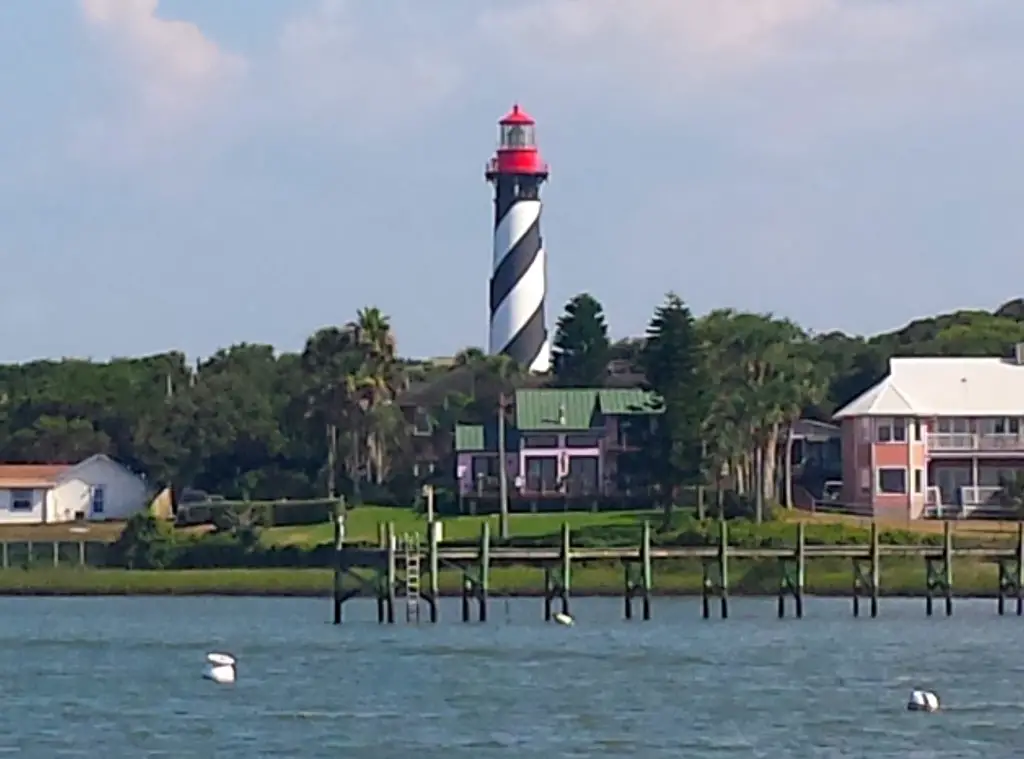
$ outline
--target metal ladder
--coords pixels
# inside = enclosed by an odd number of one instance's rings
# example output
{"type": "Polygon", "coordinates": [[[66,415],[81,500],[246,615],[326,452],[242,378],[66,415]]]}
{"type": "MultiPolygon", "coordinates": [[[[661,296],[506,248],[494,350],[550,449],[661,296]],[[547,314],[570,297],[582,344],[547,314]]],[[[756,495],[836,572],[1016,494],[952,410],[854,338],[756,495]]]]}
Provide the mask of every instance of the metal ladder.
{"type": "Polygon", "coordinates": [[[414,621],[418,623],[420,619],[421,600],[420,585],[420,564],[421,560],[420,539],[418,533],[403,535],[402,543],[404,570],[404,594],[406,602],[406,622],[414,621]]]}

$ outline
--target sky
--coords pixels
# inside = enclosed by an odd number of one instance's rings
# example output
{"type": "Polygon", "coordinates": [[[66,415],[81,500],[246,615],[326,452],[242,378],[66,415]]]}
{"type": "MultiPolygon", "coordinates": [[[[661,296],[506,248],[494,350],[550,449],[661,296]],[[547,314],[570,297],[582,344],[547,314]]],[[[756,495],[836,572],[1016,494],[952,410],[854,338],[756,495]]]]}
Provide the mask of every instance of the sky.
{"type": "Polygon", "coordinates": [[[194,358],[238,342],[257,342],[297,351],[315,329],[349,321],[360,307],[375,306],[390,314],[403,356],[440,356],[486,342],[493,211],[482,169],[495,148],[498,121],[516,101],[537,120],[537,138],[552,174],[543,192],[549,328],[570,296],[588,291],[604,304],[613,337],[639,335],[668,290],[676,291],[698,315],[720,306],[786,315],[813,331],[880,332],[921,316],[967,307],[992,308],[1024,292],[1024,4],[1017,0],[482,0],[246,0],[245,5],[207,0],[17,0],[0,5],[0,362],[71,356],[100,359],[181,349],[194,358]]]}

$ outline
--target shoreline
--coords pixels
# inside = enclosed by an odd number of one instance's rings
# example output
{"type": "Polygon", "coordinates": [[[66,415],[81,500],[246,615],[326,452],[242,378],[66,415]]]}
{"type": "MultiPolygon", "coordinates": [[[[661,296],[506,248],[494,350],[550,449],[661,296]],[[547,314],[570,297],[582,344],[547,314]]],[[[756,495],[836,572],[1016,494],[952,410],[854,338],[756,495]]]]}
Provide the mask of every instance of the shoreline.
{"type": "MultiPolygon", "coordinates": [[[[9,569],[0,571],[0,597],[198,597],[205,596],[283,598],[331,598],[334,573],[328,569],[230,569],[146,570],[61,568],[57,569],[9,569]]],[[[538,599],[543,597],[543,571],[521,567],[492,569],[490,595],[493,600],[512,598],[538,599]]],[[[581,567],[573,571],[572,598],[624,598],[623,571],[608,567],[581,567]]],[[[995,599],[999,596],[997,576],[992,567],[964,565],[954,580],[953,598],[995,599]]],[[[882,573],[879,598],[926,598],[924,568],[894,567],[882,573]]],[[[651,598],[701,598],[701,572],[682,569],[655,574],[651,598]]],[[[805,598],[852,598],[852,572],[848,570],[808,573],[804,592],[805,598]]],[[[778,574],[754,567],[746,573],[738,573],[728,595],[737,598],[778,598],[778,574]]],[[[440,598],[460,598],[461,577],[452,571],[440,574],[440,598]]],[[[1011,607],[1015,607],[1015,595],[1006,594],[1011,607]]],[[[942,594],[936,591],[932,597],[941,602],[942,594]]],[[[355,589],[355,583],[349,582],[345,589],[355,589]]],[[[373,598],[364,591],[362,598],[373,598]]]]}

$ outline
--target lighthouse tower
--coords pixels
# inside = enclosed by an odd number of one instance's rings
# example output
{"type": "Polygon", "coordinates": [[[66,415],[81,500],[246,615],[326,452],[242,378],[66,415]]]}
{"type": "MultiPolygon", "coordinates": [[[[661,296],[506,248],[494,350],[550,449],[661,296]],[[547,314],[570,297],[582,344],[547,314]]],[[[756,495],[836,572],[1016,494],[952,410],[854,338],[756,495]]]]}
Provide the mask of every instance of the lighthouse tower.
{"type": "Polygon", "coordinates": [[[490,318],[489,353],[507,355],[533,372],[547,372],[550,366],[550,344],[545,320],[546,260],[540,228],[541,205],[540,186],[548,178],[548,167],[541,159],[535,140],[535,121],[516,105],[500,122],[499,144],[495,155],[488,164],[485,177],[495,188],[494,207],[493,272],[490,282],[490,318]]]}

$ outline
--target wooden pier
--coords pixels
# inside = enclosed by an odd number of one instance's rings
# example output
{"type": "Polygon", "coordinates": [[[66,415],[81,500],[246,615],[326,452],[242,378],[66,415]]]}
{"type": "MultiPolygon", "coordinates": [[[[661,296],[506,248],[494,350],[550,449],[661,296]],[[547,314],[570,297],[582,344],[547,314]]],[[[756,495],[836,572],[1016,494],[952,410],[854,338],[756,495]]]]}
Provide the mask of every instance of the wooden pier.
{"type": "Polygon", "coordinates": [[[945,522],[942,546],[880,544],[877,523],[872,525],[867,545],[807,545],[804,524],[796,524],[794,545],[781,548],[744,548],[729,545],[727,523],[721,523],[717,545],[682,547],[652,545],[650,524],[643,523],[638,546],[630,547],[573,547],[568,524],[562,525],[560,545],[553,547],[509,547],[492,545],[489,524],[484,523],[476,546],[441,546],[433,525],[428,531],[425,552],[418,542],[396,535],[393,523],[379,526],[379,546],[367,548],[346,545],[337,530],[334,573],[333,623],[342,623],[344,602],[354,597],[368,596],[376,598],[379,623],[395,623],[398,602],[405,601],[407,621],[419,620],[419,603],[425,604],[432,623],[439,621],[439,578],[442,568],[461,572],[461,616],[463,622],[487,620],[490,568],[498,564],[540,567],[544,570],[543,610],[546,621],[557,611],[570,614],[571,570],[575,561],[619,562],[623,568],[624,618],[634,618],[634,601],[640,600],[640,618],[650,620],[654,563],[660,560],[700,560],[703,570],[701,601],[703,619],[714,617],[714,605],[723,619],[729,616],[729,570],[731,560],[776,560],[778,567],[778,617],[785,617],[791,599],[795,617],[803,617],[807,561],[814,559],[845,559],[851,562],[852,614],[860,617],[862,601],[867,601],[870,617],[878,617],[882,558],[920,559],[925,565],[925,611],[932,616],[936,599],[942,600],[947,617],[953,613],[953,559],[962,557],[995,564],[998,568],[997,612],[1005,615],[1007,600],[1014,600],[1016,616],[1024,616],[1024,523],[1019,524],[1015,547],[954,547],[952,524],[945,522]],[[426,559],[426,588],[420,585],[419,568],[426,559]]]}

